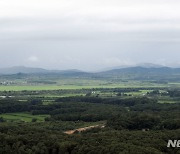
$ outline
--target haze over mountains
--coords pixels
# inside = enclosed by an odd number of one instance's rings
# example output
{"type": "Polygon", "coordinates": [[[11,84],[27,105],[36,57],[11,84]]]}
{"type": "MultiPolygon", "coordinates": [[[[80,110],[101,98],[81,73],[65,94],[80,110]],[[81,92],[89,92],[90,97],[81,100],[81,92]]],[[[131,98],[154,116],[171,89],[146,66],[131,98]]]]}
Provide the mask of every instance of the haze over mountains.
{"type": "Polygon", "coordinates": [[[23,66],[15,66],[13,67],[5,68],[1,68],[0,70],[0,74],[8,75],[13,74],[23,73],[24,74],[40,74],[55,73],[66,73],[77,72],[81,72],[81,71],[73,69],[71,70],[51,70],[40,68],[27,67],[23,66]]]}
{"type": "MultiPolygon", "coordinates": [[[[101,74],[103,75],[110,74],[108,75],[112,74],[133,73],[153,73],[157,74],[161,73],[165,74],[164,73],[170,74],[168,73],[180,73],[180,68],[165,67],[165,66],[148,63],[144,63],[142,64],[141,64],[133,66],[127,66],[115,67],[107,69],[103,69],[106,71],[101,71],[94,73],[93,74],[101,74]]],[[[88,73],[83,71],[74,69],[66,70],[49,70],[41,68],[36,68],[20,66],[14,66],[16,67],[2,68],[0,70],[0,74],[2,75],[19,74],[17,73],[28,74],[47,74],[51,73],[62,74],[91,74],[93,73],[92,72],[88,72],[88,73]]]]}

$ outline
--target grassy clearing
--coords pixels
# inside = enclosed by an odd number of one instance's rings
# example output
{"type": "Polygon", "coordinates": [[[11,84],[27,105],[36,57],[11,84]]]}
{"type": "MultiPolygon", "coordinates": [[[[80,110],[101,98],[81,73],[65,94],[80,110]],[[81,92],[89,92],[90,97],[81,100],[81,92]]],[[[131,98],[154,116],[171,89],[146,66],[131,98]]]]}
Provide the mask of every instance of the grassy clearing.
{"type": "Polygon", "coordinates": [[[33,115],[29,113],[8,113],[4,114],[0,114],[0,117],[3,117],[5,120],[10,121],[18,121],[31,122],[33,118],[36,118],[37,120],[37,122],[43,122],[46,117],[49,117],[49,115],[33,115]]]}
{"type": "Polygon", "coordinates": [[[105,85],[81,85],[83,86],[79,85],[59,85],[61,86],[55,85],[40,85],[36,86],[32,85],[26,86],[0,86],[0,91],[24,91],[22,90],[33,91],[47,90],[51,90],[68,89],[84,89],[101,88],[131,88],[148,87],[152,88],[155,87],[164,87],[161,85],[162,86],[156,85],[155,85],[137,84],[139,83],[135,84],[126,84],[128,85],[122,84],[105,85]]]}

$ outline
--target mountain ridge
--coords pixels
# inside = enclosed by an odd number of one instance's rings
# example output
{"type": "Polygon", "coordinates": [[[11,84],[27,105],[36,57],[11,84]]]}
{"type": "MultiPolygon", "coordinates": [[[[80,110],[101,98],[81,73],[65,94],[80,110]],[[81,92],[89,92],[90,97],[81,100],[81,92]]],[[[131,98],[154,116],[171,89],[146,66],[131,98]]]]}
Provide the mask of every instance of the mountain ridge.
{"type": "Polygon", "coordinates": [[[87,72],[75,69],[59,70],[50,70],[42,68],[29,67],[21,66],[17,66],[6,68],[0,68],[0,74],[3,75],[8,75],[21,73],[24,74],[51,74],[49,73],[56,74],[67,74],[71,75],[75,74],[79,75],[90,74],[98,75],[115,74],[131,73],[129,74],[136,73],[157,73],[157,74],[161,73],[165,74],[172,73],[180,73],[180,68],[174,68],[170,67],[147,63],[147,64],[133,66],[118,68],[118,67],[116,68],[103,71],[95,72],[96,73],[91,72],[87,72]]]}
{"type": "Polygon", "coordinates": [[[0,68],[0,74],[5,75],[16,74],[20,73],[25,74],[39,74],[43,73],[41,74],[52,73],[75,73],[82,72],[82,71],[74,69],[60,70],[50,70],[42,68],[31,67],[19,66],[12,66],[14,67],[0,68]]]}

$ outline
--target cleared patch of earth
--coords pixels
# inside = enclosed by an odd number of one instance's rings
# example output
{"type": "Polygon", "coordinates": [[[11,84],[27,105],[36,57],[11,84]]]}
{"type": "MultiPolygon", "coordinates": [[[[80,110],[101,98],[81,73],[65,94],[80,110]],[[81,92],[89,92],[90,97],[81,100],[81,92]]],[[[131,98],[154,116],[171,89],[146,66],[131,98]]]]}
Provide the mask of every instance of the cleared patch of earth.
{"type": "Polygon", "coordinates": [[[103,128],[106,126],[104,125],[93,125],[95,126],[90,126],[76,129],[72,130],[65,131],[64,133],[68,135],[74,134],[76,132],[80,132],[88,130],[95,128],[103,128]]]}

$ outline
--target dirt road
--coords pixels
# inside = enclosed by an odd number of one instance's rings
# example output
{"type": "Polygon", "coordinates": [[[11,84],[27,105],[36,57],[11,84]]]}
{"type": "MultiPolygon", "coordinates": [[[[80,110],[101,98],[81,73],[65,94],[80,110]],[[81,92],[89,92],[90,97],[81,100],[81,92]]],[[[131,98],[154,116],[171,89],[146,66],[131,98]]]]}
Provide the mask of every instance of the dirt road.
{"type": "Polygon", "coordinates": [[[70,135],[75,133],[76,132],[80,132],[88,130],[94,128],[99,128],[97,127],[102,128],[104,128],[106,126],[104,125],[93,125],[95,126],[90,126],[76,129],[72,130],[65,131],[64,133],[70,135]]]}

